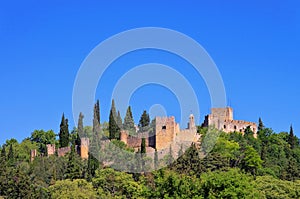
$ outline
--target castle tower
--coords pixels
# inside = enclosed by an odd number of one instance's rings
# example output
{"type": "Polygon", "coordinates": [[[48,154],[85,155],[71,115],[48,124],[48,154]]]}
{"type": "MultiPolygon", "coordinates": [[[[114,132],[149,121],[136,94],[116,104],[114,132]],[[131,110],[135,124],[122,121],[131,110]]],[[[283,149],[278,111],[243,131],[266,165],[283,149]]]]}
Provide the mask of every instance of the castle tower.
{"type": "Polygon", "coordinates": [[[121,130],[120,133],[120,141],[125,142],[123,143],[127,144],[128,136],[127,132],[125,130],[121,130]]]}
{"type": "Polygon", "coordinates": [[[160,150],[168,148],[172,142],[174,142],[176,134],[176,128],[177,130],[175,119],[174,117],[157,117],[155,118],[156,122],[156,126],[155,133],[156,137],[155,142],[155,148],[158,150],[160,150]]]}
{"type": "Polygon", "coordinates": [[[34,149],[30,151],[30,161],[32,162],[37,155],[37,151],[38,150],[34,149]]]}
{"type": "Polygon", "coordinates": [[[88,159],[89,147],[89,138],[81,138],[80,154],[81,158],[84,159],[88,159]]]}
{"type": "Polygon", "coordinates": [[[55,153],[56,149],[55,148],[55,144],[48,144],[46,145],[47,149],[47,154],[48,156],[56,154],[55,153]]]}
{"type": "Polygon", "coordinates": [[[196,125],[195,127],[195,121],[194,116],[192,113],[189,117],[188,129],[191,129],[189,130],[194,129],[195,129],[196,125]]]}

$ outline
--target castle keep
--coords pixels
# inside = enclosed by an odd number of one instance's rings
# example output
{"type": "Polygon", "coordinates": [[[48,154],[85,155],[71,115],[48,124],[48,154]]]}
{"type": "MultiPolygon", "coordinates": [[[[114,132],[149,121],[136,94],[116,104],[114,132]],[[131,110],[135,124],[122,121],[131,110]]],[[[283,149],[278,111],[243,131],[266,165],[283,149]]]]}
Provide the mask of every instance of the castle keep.
{"type": "Polygon", "coordinates": [[[239,132],[244,133],[245,129],[249,126],[254,133],[254,136],[256,139],[257,135],[257,127],[256,123],[239,120],[234,120],[233,117],[233,110],[230,106],[225,108],[212,108],[211,110],[211,114],[207,115],[203,124],[204,127],[213,126],[218,129],[228,133],[231,132],[239,132]]]}
{"type": "Polygon", "coordinates": [[[141,146],[142,138],[146,138],[146,146],[153,149],[162,150],[167,149],[175,143],[179,143],[195,141],[198,140],[195,138],[197,130],[195,125],[194,116],[191,114],[189,118],[188,128],[181,131],[179,124],[175,120],[175,116],[167,117],[155,117],[155,123],[154,132],[139,133],[135,136],[128,135],[128,132],[124,131],[121,131],[121,141],[122,141],[129,146],[134,148],[138,148],[141,146]]]}

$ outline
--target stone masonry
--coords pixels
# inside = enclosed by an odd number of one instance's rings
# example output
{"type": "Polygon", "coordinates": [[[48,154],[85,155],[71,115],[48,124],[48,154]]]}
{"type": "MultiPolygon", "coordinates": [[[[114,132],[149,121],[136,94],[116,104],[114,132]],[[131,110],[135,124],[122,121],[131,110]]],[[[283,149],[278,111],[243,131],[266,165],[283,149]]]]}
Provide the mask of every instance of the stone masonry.
{"type": "Polygon", "coordinates": [[[228,133],[231,132],[239,132],[244,133],[245,129],[249,126],[254,133],[254,136],[256,139],[257,135],[257,127],[256,123],[252,122],[245,121],[239,120],[234,120],[233,117],[233,110],[230,106],[225,108],[212,108],[211,110],[211,114],[207,115],[203,124],[203,126],[207,127],[209,126],[213,126],[218,129],[228,133]]]}

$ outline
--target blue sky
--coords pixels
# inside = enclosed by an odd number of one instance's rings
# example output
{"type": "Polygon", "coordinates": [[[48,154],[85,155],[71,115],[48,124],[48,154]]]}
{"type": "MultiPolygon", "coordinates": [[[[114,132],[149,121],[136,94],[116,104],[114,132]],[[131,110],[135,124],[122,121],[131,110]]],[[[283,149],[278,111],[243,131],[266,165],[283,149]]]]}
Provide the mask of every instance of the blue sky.
{"type": "MultiPolygon", "coordinates": [[[[293,124],[295,133],[300,137],[300,77],[300,48],[300,1],[233,1],[229,3],[224,1],[131,1],[91,1],[87,3],[80,1],[38,1],[1,1],[0,6],[0,87],[1,91],[0,104],[0,144],[13,137],[20,141],[36,129],[53,130],[57,132],[63,111],[70,121],[70,129],[74,126],[72,115],[72,91],[77,72],[81,64],[90,51],[102,41],[115,34],[129,29],[149,26],[169,28],[184,33],[199,42],[210,55],[218,67],[223,78],[227,94],[228,104],[234,108],[234,115],[236,119],[255,121],[261,116],[266,126],[271,127],[277,132],[288,131],[290,124],[293,124]]],[[[110,104],[111,90],[119,77],[132,67],[142,63],[156,62],[172,66],[189,80],[196,92],[200,105],[201,123],[205,114],[209,114],[210,104],[209,94],[201,76],[197,75],[190,66],[181,59],[173,55],[155,50],[148,50],[129,54],[117,60],[106,72],[98,86],[96,96],[101,102],[101,121],[107,121],[110,104]]],[[[137,90],[132,96],[130,102],[136,122],[144,109],[149,109],[151,105],[159,103],[165,106],[168,115],[174,115],[179,119],[180,113],[176,96],[165,88],[154,85],[148,85],[137,90]]]]}

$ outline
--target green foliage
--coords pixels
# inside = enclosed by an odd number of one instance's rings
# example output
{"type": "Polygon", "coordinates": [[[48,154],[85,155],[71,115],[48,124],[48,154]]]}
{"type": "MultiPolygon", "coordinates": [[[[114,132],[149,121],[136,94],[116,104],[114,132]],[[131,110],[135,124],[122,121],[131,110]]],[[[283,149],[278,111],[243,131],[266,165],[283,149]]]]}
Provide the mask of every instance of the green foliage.
{"type": "Polygon", "coordinates": [[[261,160],[259,155],[256,150],[252,147],[251,146],[247,146],[244,155],[244,157],[242,165],[244,165],[241,167],[247,171],[251,172],[251,174],[255,177],[257,173],[258,169],[260,169],[262,166],[262,160],[261,160]]]}
{"type": "Polygon", "coordinates": [[[125,119],[124,117],[124,122],[123,126],[124,130],[126,130],[130,132],[130,133],[134,133],[135,131],[134,122],[132,114],[131,108],[130,105],[127,109],[125,119]]]}
{"type": "Polygon", "coordinates": [[[109,138],[112,139],[119,139],[120,137],[120,132],[119,132],[121,128],[120,123],[120,118],[118,118],[117,114],[114,100],[112,100],[112,102],[109,118],[109,138]]]}
{"type": "Polygon", "coordinates": [[[271,176],[258,176],[254,183],[255,188],[264,195],[265,195],[265,198],[272,199],[289,199],[300,198],[300,181],[293,182],[281,180],[275,178],[271,176]]]}
{"type": "Polygon", "coordinates": [[[97,169],[95,178],[92,179],[93,184],[97,191],[97,193],[100,197],[101,198],[113,198],[111,197],[120,198],[138,198],[140,197],[142,192],[142,188],[139,184],[138,182],[134,181],[134,180],[131,175],[123,172],[119,172],[109,168],[106,169],[98,170],[97,169]]]}
{"type": "Polygon", "coordinates": [[[55,131],[49,130],[50,131],[38,130],[34,130],[34,132],[32,132],[30,139],[32,142],[37,143],[38,147],[38,152],[42,154],[46,154],[46,145],[49,144],[55,144],[56,142],[56,136],[54,132],[55,131]]]}
{"type": "Polygon", "coordinates": [[[69,141],[70,143],[69,137],[68,120],[69,119],[65,119],[64,113],[62,116],[61,124],[60,124],[59,141],[60,147],[65,147],[69,146],[69,141]]]}
{"type": "Polygon", "coordinates": [[[230,199],[251,198],[264,198],[263,194],[256,190],[253,183],[251,178],[247,175],[243,174],[237,169],[232,169],[224,173],[220,171],[206,173],[201,176],[202,183],[201,188],[202,195],[206,198],[212,199],[215,198],[226,198],[230,199]]]}
{"type": "Polygon", "coordinates": [[[72,181],[70,180],[64,180],[55,182],[55,184],[49,187],[50,197],[50,198],[57,199],[90,199],[97,198],[96,193],[93,188],[92,184],[83,179],[77,179],[72,181]]]}
{"type": "Polygon", "coordinates": [[[83,120],[84,116],[80,111],[78,122],[78,123],[77,127],[78,125],[77,129],[78,127],[78,132],[77,132],[80,137],[85,137],[88,135],[85,135],[83,124],[83,120]]]}
{"type": "Polygon", "coordinates": [[[146,110],[144,110],[142,116],[141,114],[141,118],[140,118],[138,126],[139,126],[141,132],[145,131],[146,130],[148,129],[144,127],[149,127],[150,123],[150,119],[149,115],[146,110]]]}

